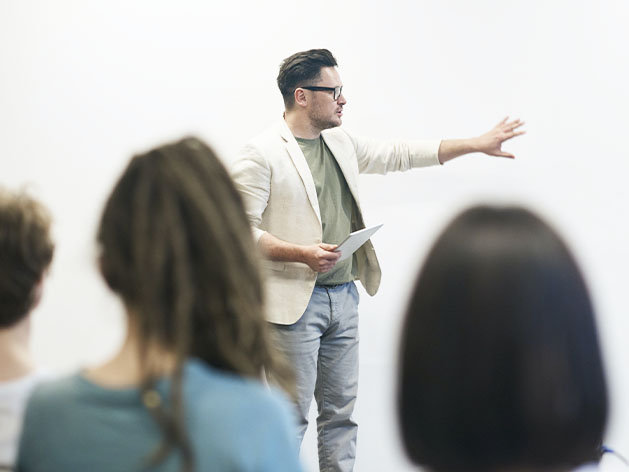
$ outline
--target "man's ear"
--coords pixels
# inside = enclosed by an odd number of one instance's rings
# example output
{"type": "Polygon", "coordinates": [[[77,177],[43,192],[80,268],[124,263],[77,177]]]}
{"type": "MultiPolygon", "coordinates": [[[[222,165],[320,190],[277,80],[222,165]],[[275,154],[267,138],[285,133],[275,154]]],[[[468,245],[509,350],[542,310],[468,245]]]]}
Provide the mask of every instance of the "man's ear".
{"type": "Polygon", "coordinates": [[[308,104],[306,94],[304,90],[300,88],[296,88],[294,92],[294,99],[296,104],[302,107],[304,107],[308,104]]]}

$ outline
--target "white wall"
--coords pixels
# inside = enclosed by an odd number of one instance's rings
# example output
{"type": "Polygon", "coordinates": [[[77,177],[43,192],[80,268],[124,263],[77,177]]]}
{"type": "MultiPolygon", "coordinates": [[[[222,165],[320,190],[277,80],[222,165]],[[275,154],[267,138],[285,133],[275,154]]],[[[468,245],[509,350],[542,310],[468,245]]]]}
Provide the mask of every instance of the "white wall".
{"type": "MultiPolygon", "coordinates": [[[[506,115],[525,119],[528,134],[504,146],[518,156],[515,161],[473,155],[439,167],[395,175],[361,177],[362,202],[368,223],[386,223],[374,239],[385,274],[380,291],[374,299],[363,294],[361,306],[361,383],[356,415],[360,425],[357,471],[411,470],[399,448],[393,407],[396,349],[401,313],[417,268],[434,236],[454,213],[474,202],[521,203],[536,209],[551,220],[574,248],[590,282],[598,313],[613,400],[607,442],[629,454],[629,378],[625,375],[629,349],[629,331],[626,269],[629,265],[626,176],[629,172],[627,145],[629,6],[626,1],[437,1],[273,1],[233,0],[229,2],[179,1],[72,1],[0,0],[0,184],[15,188],[25,183],[53,209],[58,248],[42,306],[35,312],[34,347],[38,360],[53,371],[65,372],[102,360],[114,351],[122,333],[120,307],[99,281],[94,265],[94,231],[104,198],[132,153],[191,132],[205,138],[229,161],[246,140],[281,116],[282,102],[274,82],[280,60],[294,52],[313,47],[328,47],[338,57],[347,99],[345,127],[355,133],[386,138],[461,137],[482,133],[506,115]]],[[[316,468],[314,437],[308,434],[303,454],[309,470],[316,468]]]]}

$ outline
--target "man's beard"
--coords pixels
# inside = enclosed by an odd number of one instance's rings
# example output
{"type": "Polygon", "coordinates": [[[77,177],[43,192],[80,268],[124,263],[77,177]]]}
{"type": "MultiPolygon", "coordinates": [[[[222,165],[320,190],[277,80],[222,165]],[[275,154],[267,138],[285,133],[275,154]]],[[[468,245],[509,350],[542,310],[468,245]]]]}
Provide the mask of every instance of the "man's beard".
{"type": "Polygon", "coordinates": [[[331,119],[327,117],[324,117],[316,113],[311,113],[310,120],[313,126],[320,130],[330,129],[335,127],[340,126],[339,121],[331,119]]]}

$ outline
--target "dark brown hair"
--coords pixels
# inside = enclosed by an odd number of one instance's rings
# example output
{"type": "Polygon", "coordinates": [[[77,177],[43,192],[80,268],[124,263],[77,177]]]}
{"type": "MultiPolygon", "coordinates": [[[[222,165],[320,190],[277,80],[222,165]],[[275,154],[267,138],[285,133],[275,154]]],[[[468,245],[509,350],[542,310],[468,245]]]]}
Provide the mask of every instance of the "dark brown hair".
{"type": "Polygon", "coordinates": [[[406,450],[413,461],[437,471],[487,471],[509,468],[568,468],[597,459],[608,410],[607,393],[592,304],[583,278],[569,250],[553,229],[529,211],[519,208],[474,207],[458,216],[437,239],[423,266],[411,297],[403,329],[399,382],[399,418],[406,450]]]}
{"type": "Polygon", "coordinates": [[[217,368],[247,376],[261,378],[264,368],[278,379],[279,384],[290,391],[290,385],[283,362],[269,344],[263,312],[262,289],[256,249],[241,199],[224,167],[211,149],[197,138],[187,138],[134,157],[116,185],[106,204],[98,233],[101,255],[101,270],[109,286],[122,297],[141,344],[140,361],[144,371],[143,394],[151,393],[157,376],[150,362],[149,347],[157,346],[176,355],[176,370],[173,376],[173,396],[168,410],[163,402],[147,405],[164,432],[164,442],[154,458],[159,463],[174,447],[182,453],[185,471],[193,468],[193,455],[184,429],[181,384],[182,364],[187,357],[194,356],[217,368]]]}
{"type": "Polygon", "coordinates": [[[23,192],[15,193],[0,189],[0,328],[10,327],[25,317],[33,307],[35,300],[35,288],[52,261],[54,249],[50,234],[51,217],[44,206],[23,192]]]}
{"type": "Polygon", "coordinates": [[[312,82],[319,78],[322,67],[333,67],[337,66],[337,61],[329,50],[325,49],[312,49],[296,53],[287,58],[282,61],[277,79],[277,83],[283,97],[286,109],[292,108],[294,104],[294,92],[296,88],[307,85],[313,85],[312,82]]]}

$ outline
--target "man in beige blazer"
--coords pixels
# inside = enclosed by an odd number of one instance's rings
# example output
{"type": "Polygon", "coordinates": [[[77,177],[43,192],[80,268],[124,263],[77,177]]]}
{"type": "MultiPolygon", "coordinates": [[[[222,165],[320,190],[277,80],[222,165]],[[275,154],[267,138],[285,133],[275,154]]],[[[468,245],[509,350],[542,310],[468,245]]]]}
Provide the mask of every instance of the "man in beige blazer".
{"type": "Polygon", "coordinates": [[[355,137],[340,128],[345,100],[335,58],[328,50],[318,49],[296,53],[283,61],[277,81],[285,103],[285,112],[282,120],[254,139],[243,149],[232,169],[232,175],[243,197],[256,240],[265,257],[267,314],[280,349],[284,351],[295,368],[297,382],[298,438],[300,443],[306,430],[309,407],[314,393],[318,407],[317,423],[320,471],[351,471],[354,463],[357,426],[352,417],[357,389],[358,367],[358,294],[353,280],[360,280],[368,294],[373,295],[378,291],[381,273],[373,246],[368,241],[351,257],[337,264],[341,253],[333,251],[348,233],[364,227],[358,192],[358,173],[384,173],[438,164],[470,152],[482,152],[494,156],[515,157],[501,150],[502,142],[525,132],[517,130],[524,122],[503,120],[487,133],[475,138],[456,140],[385,142],[355,137]]]}

